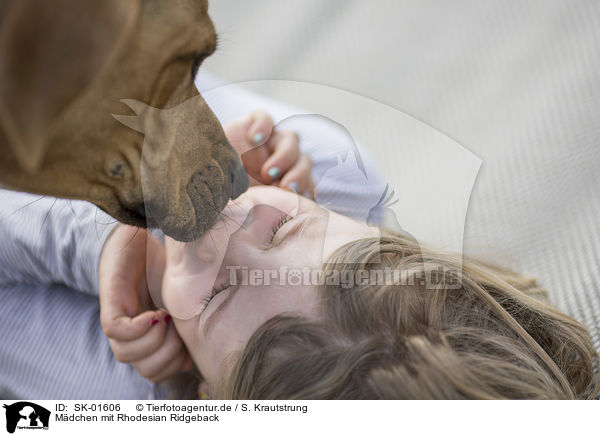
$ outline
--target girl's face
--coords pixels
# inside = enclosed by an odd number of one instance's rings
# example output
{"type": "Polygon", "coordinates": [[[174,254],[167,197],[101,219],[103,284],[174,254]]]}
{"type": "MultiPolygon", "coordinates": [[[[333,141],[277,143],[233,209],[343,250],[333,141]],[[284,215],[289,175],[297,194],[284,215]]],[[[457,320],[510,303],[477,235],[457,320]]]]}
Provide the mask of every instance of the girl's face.
{"type": "Polygon", "coordinates": [[[249,190],[223,211],[222,220],[200,239],[191,243],[182,243],[167,239],[167,264],[162,292],[163,304],[173,317],[176,326],[197,366],[209,384],[217,382],[231,367],[238,352],[243,350],[249,338],[260,325],[276,315],[287,313],[313,318],[319,317],[320,308],[314,272],[320,271],[323,263],[336,249],[349,242],[365,237],[380,236],[378,229],[324,209],[304,197],[275,187],[259,186],[249,190]]]}

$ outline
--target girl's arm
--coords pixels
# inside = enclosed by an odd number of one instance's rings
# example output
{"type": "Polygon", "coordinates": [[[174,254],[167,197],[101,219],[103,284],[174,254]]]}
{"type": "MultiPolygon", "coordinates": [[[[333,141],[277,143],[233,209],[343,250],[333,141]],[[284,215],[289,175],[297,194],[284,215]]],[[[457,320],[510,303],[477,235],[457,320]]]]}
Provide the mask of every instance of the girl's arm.
{"type": "Polygon", "coordinates": [[[54,283],[64,284],[70,288],[94,295],[98,295],[98,262],[104,242],[116,224],[112,218],[102,212],[93,205],[87,202],[58,199],[4,190],[0,190],[0,284],[21,283],[49,284],[54,283]]]}

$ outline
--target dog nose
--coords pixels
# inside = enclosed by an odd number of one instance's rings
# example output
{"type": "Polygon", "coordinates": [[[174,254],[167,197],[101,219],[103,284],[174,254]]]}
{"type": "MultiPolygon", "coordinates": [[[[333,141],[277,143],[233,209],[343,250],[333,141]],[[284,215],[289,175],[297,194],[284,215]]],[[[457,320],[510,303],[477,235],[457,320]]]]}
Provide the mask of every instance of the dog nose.
{"type": "Polygon", "coordinates": [[[231,171],[230,175],[231,181],[231,199],[235,199],[247,190],[249,186],[249,181],[247,173],[241,162],[237,162],[235,169],[231,171]]]}

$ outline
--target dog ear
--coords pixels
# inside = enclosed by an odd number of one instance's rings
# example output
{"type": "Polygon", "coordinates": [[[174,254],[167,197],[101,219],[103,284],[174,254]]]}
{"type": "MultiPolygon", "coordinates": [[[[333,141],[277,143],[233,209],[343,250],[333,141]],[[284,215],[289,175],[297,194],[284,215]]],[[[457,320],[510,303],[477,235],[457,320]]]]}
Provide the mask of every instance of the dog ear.
{"type": "Polygon", "coordinates": [[[17,160],[22,167],[31,172],[40,166],[43,159],[48,137],[62,113],[112,61],[134,27],[139,11],[139,1],[107,0],[54,0],[50,2],[33,0],[4,0],[0,5],[0,125],[17,160]]]}

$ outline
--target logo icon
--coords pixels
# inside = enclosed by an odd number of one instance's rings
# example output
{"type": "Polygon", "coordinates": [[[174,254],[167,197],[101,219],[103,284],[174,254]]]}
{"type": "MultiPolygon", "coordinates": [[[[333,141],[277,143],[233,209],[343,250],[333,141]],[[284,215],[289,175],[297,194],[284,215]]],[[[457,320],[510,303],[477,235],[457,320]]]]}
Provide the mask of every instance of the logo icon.
{"type": "Polygon", "coordinates": [[[23,402],[17,402],[10,405],[2,405],[6,410],[6,428],[9,433],[14,433],[16,429],[48,429],[50,414],[51,412],[47,409],[34,403],[22,401],[23,402]]]}

